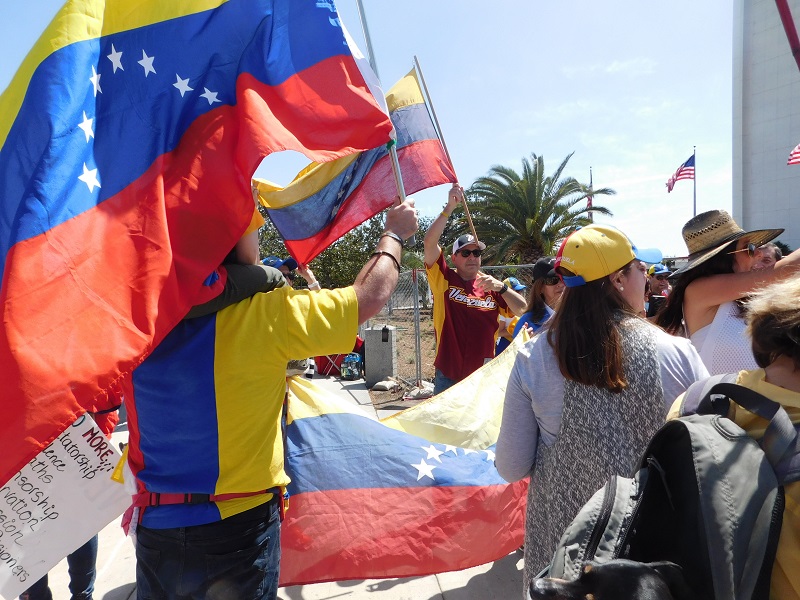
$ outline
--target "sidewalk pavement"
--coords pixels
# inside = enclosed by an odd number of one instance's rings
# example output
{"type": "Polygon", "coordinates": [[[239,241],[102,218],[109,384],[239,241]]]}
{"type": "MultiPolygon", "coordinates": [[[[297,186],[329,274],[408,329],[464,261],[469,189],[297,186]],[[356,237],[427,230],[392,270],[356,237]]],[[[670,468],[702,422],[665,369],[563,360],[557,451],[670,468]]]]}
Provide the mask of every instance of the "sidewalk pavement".
{"type": "MultiPolygon", "coordinates": [[[[381,600],[487,600],[519,597],[522,589],[522,552],[515,552],[496,562],[460,571],[422,577],[394,579],[343,581],[281,588],[277,597],[282,600],[314,600],[341,599],[364,600],[380,596],[381,600]]],[[[135,552],[132,542],[123,534],[120,524],[121,516],[104,528],[99,534],[99,550],[97,564],[97,576],[94,595],[95,600],[124,600],[135,599],[135,552]]],[[[381,410],[376,414],[363,380],[347,381],[314,375],[314,383],[333,392],[359,406],[369,414],[382,419],[397,410],[381,410]]],[[[63,560],[49,573],[49,584],[55,600],[69,600],[67,562],[63,560]]],[[[114,443],[127,442],[127,430],[123,425],[111,436],[114,443]]]]}

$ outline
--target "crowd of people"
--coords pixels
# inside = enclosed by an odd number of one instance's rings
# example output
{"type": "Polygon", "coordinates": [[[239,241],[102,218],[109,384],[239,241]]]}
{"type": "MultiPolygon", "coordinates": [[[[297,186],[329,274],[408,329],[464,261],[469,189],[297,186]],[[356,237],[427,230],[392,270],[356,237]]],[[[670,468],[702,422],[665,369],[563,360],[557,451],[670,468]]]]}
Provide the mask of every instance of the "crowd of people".
{"type": "MultiPolygon", "coordinates": [[[[522,330],[532,337],[517,354],[508,382],[496,453],[496,469],[509,483],[530,477],[524,550],[524,580],[526,585],[548,564],[562,532],[589,496],[612,475],[627,475],[655,431],[663,424],[671,408],[691,384],[716,373],[737,372],[740,384],[757,390],[784,406],[796,424],[800,418],[800,249],[784,257],[773,242],[782,229],[745,231],[723,210],[698,214],[682,228],[689,258],[675,272],[663,263],[659,250],[640,248],[614,226],[590,224],[568,235],[554,256],[540,257],[529,273],[501,281],[481,271],[484,243],[469,233],[456,238],[447,257],[440,241],[450,216],[465,196],[457,184],[424,237],[424,260],[433,297],[433,318],[436,337],[435,393],[441,393],[492,360],[522,330]]],[[[322,290],[311,270],[290,258],[258,257],[259,214],[226,260],[227,282],[222,295],[192,310],[136,370],[123,393],[131,430],[127,458],[136,489],[126,521],[135,533],[139,598],[276,598],[280,557],[279,532],[288,477],[283,468],[282,424],[287,364],[305,357],[351,351],[360,324],[379,313],[397,284],[403,244],[419,227],[412,198],[387,210],[384,230],[373,253],[350,288],[322,290]],[[292,289],[298,273],[309,289],[292,289]]],[[[786,519],[772,579],[779,598],[800,598],[800,570],[795,559],[800,545],[800,488],[794,483],[787,490],[786,519]]],[[[76,569],[74,597],[91,598],[96,538],[71,556],[76,569]]],[[[740,408],[734,418],[755,437],[764,431],[757,418],[740,408]]],[[[46,577],[25,593],[25,599],[50,597],[46,577]]]]}

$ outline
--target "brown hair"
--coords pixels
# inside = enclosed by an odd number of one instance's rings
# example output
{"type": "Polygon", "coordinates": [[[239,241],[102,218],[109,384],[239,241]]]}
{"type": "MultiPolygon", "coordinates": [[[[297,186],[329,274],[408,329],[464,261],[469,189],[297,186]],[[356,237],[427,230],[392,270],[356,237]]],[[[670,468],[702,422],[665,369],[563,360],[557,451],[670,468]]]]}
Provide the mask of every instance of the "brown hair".
{"type": "Polygon", "coordinates": [[[794,362],[795,368],[800,369],[800,305],[797,300],[800,296],[800,276],[796,275],[792,278],[769,285],[753,293],[747,303],[747,313],[748,333],[752,340],[753,353],[757,363],[761,368],[765,368],[780,356],[786,356],[794,362]]]}
{"type": "Polygon", "coordinates": [[[533,279],[527,305],[525,309],[525,313],[531,313],[531,318],[534,323],[540,323],[544,318],[546,313],[544,295],[543,291],[545,286],[544,282],[544,278],[533,279]]]}
{"type": "MultiPolygon", "coordinates": [[[[559,307],[552,319],[547,338],[556,355],[561,373],[567,379],[619,393],[628,385],[623,370],[623,353],[618,316],[621,311],[635,317],[634,309],[629,306],[612,282],[609,276],[575,287],[569,287],[564,290],[559,307]]],[[[636,261],[632,261],[618,271],[626,273],[636,261]]],[[[564,275],[572,275],[567,269],[558,268],[564,275]]]]}
{"type": "MultiPolygon", "coordinates": [[[[686,288],[694,281],[701,278],[720,274],[733,273],[734,258],[732,254],[723,252],[679,275],[673,285],[672,290],[667,297],[666,301],[655,316],[655,323],[672,335],[683,335],[683,306],[686,288]]],[[[734,247],[736,241],[727,244],[734,247]]]]}

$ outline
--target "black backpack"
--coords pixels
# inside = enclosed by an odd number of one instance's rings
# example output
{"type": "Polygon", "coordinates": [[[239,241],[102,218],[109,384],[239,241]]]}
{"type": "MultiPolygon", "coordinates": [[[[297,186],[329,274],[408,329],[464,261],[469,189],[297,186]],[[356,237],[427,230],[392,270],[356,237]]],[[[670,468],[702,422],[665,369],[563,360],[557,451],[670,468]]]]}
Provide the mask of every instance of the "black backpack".
{"type": "Polygon", "coordinates": [[[604,563],[618,558],[645,563],[669,561],[681,566],[687,585],[701,597],[720,600],[768,598],[771,573],[781,527],[784,505],[783,485],[800,479],[797,433],[784,409],[777,403],[735,383],[736,375],[725,375],[695,383],[687,390],[681,412],[697,412],[666,423],[652,438],[632,478],[614,477],[587,502],[562,536],[550,567],[539,575],[574,580],[588,562],[604,563]],[[727,417],[730,399],[770,422],[760,444],[727,417]]]}

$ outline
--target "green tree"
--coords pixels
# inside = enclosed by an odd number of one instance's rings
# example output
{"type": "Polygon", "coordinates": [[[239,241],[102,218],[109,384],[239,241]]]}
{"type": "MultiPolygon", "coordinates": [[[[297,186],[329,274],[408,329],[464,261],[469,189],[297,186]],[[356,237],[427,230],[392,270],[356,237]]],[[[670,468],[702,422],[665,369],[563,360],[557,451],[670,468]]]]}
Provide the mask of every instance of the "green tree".
{"type": "MultiPolygon", "coordinates": [[[[557,243],[576,228],[590,223],[586,201],[589,196],[593,197],[613,195],[615,191],[609,188],[593,189],[588,185],[562,175],[573,153],[565,158],[552,175],[546,175],[543,157],[532,153],[531,160],[522,158],[522,174],[509,167],[494,165],[486,176],[478,178],[466,192],[473,221],[479,239],[487,244],[486,263],[527,264],[555,252],[557,243]]],[[[611,217],[612,211],[595,203],[590,211],[611,217]]],[[[465,220],[460,221],[455,235],[470,232],[465,220]]]]}
{"type": "MultiPolygon", "coordinates": [[[[343,236],[311,261],[310,267],[323,288],[338,288],[352,285],[359,272],[374,251],[383,230],[384,217],[382,213],[373,217],[343,236]]],[[[420,230],[413,240],[408,240],[402,254],[401,265],[405,268],[424,268],[422,256],[422,242],[424,233],[432,219],[420,218],[420,230]]],[[[285,258],[288,254],[281,237],[263,210],[267,222],[260,232],[260,253],[262,257],[273,255],[285,258]]],[[[298,283],[298,287],[304,287],[304,283],[298,283]]]]}

